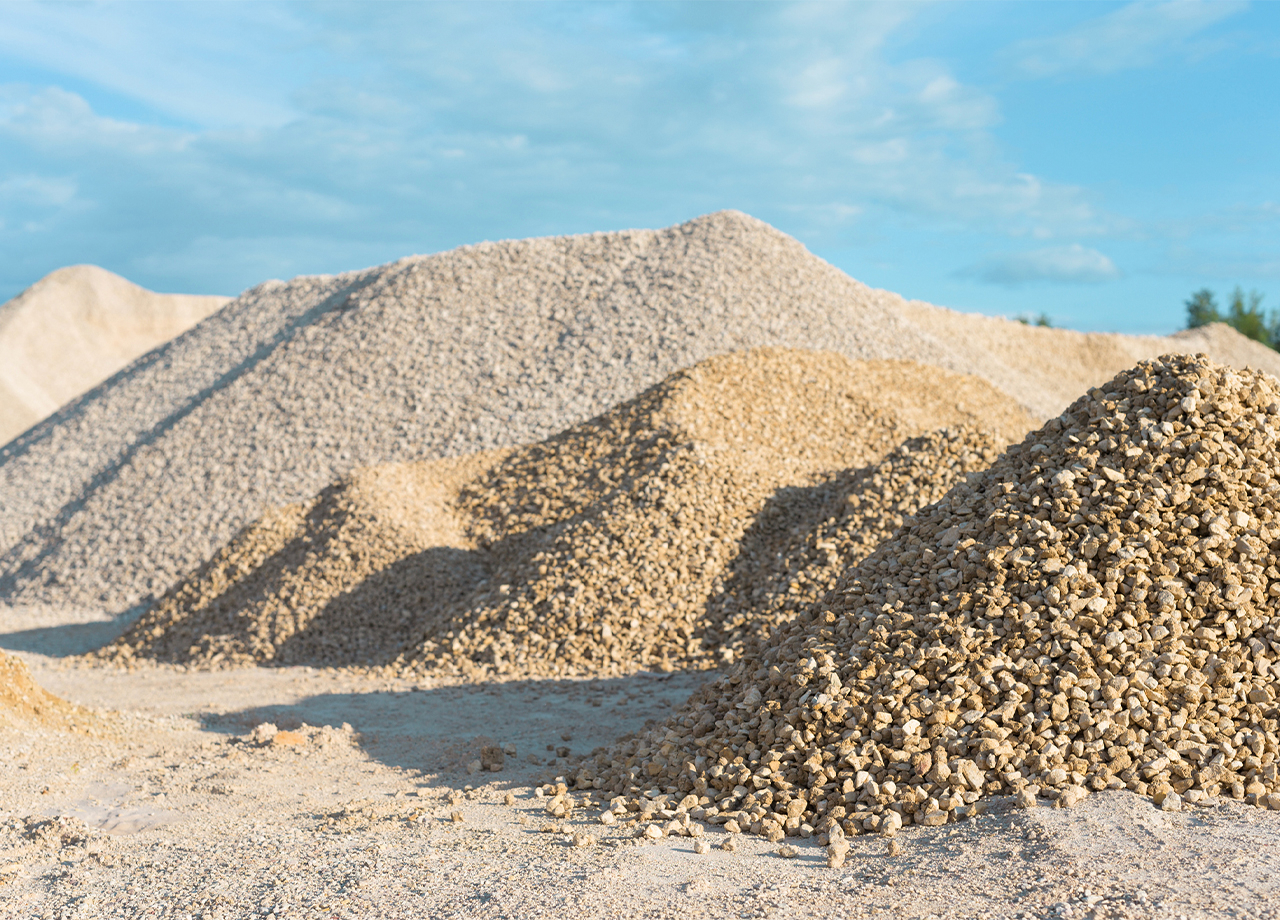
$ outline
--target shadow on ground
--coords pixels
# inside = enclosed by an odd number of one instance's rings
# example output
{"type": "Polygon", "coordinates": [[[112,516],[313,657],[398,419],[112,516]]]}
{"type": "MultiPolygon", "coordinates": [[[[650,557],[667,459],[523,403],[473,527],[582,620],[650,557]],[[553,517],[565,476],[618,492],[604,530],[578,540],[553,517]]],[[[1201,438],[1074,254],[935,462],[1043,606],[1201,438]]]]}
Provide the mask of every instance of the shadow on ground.
{"type": "Polygon", "coordinates": [[[482,744],[515,745],[517,753],[502,774],[513,779],[544,772],[549,766],[568,768],[570,758],[582,756],[675,711],[713,672],[690,672],[592,680],[530,680],[461,685],[427,689],[316,694],[289,704],[271,704],[200,716],[207,729],[228,734],[248,734],[258,723],[271,722],[281,729],[349,723],[369,757],[387,766],[438,775],[439,781],[453,784],[466,775],[466,765],[478,757],[482,744]]]}

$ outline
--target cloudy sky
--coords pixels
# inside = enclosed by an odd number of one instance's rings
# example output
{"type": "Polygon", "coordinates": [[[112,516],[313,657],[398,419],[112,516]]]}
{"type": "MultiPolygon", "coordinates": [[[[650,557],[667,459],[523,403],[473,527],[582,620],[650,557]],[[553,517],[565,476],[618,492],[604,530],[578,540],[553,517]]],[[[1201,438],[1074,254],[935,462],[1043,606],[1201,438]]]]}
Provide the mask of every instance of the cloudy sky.
{"type": "Polygon", "coordinates": [[[1047,312],[1057,324],[1084,329],[1167,332],[1183,323],[1182,302],[1194,288],[1258,288],[1280,307],[1280,3],[1213,3],[573,4],[3,3],[0,43],[0,301],[62,264],[94,262],[157,290],[231,294],[267,278],[340,271],[486,239],[669,225],[720,208],[742,209],[797,237],[810,249],[869,284],[960,309],[1008,315],[1047,312]]]}

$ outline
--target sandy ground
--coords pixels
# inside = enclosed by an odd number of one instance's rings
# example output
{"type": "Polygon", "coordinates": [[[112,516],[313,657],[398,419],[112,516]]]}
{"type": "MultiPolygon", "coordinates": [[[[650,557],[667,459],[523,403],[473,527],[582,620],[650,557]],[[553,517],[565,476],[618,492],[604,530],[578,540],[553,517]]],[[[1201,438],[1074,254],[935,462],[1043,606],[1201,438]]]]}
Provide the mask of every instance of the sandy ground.
{"type": "Polygon", "coordinates": [[[154,668],[130,673],[70,666],[60,657],[97,644],[122,627],[80,614],[45,610],[5,618],[23,627],[0,636],[0,647],[19,651],[43,686],[73,701],[103,710],[101,733],[89,738],[36,730],[0,736],[0,916],[17,918],[648,917],[1018,917],[1075,918],[1280,917],[1280,816],[1224,800],[1170,815],[1129,793],[1096,794],[1074,809],[1009,810],[997,802],[992,814],[964,824],[904,830],[896,857],[879,837],[856,838],[845,868],[830,870],[816,844],[797,840],[799,855],[787,860],[762,839],[740,837],[736,852],[722,851],[723,830],[707,827],[712,852],[697,856],[688,836],[640,843],[630,829],[601,827],[597,807],[578,808],[568,822],[551,819],[530,784],[569,770],[557,747],[578,756],[671,711],[705,675],[652,674],[612,680],[523,681],[478,685],[388,683],[303,667],[206,673],[154,668]],[[491,742],[516,746],[501,772],[468,773],[465,767],[491,742]],[[254,728],[265,721],[292,733],[273,743],[254,740],[254,728]],[[576,831],[592,832],[598,843],[573,846],[576,831]]]}

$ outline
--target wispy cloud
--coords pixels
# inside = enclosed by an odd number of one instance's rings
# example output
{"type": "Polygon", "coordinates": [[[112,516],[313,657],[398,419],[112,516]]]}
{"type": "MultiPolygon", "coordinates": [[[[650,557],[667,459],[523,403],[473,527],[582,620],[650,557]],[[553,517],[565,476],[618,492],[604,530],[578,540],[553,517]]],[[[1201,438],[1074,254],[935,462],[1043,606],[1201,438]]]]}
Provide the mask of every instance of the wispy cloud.
{"type": "Polygon", "coordinates": [[[1243,11],[1248,4],[1237,0],[1175,0],[1160,3],[1137,2],[1090,20],[1057,35],[1018,42],[1007,53],[1018,70],[1031,77],[1050,77],[1073,73],[1095,75],[1151,65],[1166,55],[1199,50],[1190,45],[1190,40],[1211,26],[1243,11]]]}
{"type": "Polygon", "coordinates": [[[1013,286],[1036,282],[1064,284],[1095,284],[1115,280],[1121,277],[1121,272],[1110,258],[1095,249],[1086,248],[1078,243],[1066,246],[1048,247],[1026,252],[996,255],[957,273],[960,277],[975,279],[984,283],[1013,286]]]}

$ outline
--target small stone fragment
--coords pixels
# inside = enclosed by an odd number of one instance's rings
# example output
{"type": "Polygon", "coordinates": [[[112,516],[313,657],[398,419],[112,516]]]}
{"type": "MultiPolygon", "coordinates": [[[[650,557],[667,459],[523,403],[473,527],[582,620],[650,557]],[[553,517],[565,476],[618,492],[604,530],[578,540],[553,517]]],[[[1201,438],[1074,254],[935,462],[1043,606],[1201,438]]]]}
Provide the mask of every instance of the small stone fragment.
{"type": "Polygon", "coordinates": [[[1183,808],[1183,801],[1181,796],[1175,792],[1169,792],[1164,797],[1159,806],[1162,811],[1169,812],[1181,811],[1183,808]]]}
{"type": "Polygon", "coordinates": [[[593,846],[599,841],[595,836],[585,832],[579,831],[573,835],[573,844],[575,847],[582,848],[593,846]]]}
{"type": "Polygon", "coordinates": [[[795,847],[789,844],[785,844],[778,848],[777,853],[779,856],[785,859],[790,859],[794,858],[799,854],[799,850],[795,847]]]}
{"type": "Polygon", "coordinates": [[[831,840],[826,849],[827,861],[828,868],[839,868],[843,866],[847,855],[850,849],[850,845],[845,837],[838,837],[831,840]]]}
{"type": "Polygon", "coordinates": [[[741,829],[738,823],[735,819],[728,819],[723,826],[725,831],[731,834],[740,833],[741,829]]]}
{"type": "Polygon", "coordinates": [[[901,855],[902,851],[901,843],[896,839],[890,839],[887,846],[886,853],[888,857],[895,857],[901,855]]]}
{"type": "Polygon", "coordinates": [[[477,773],[481,770],[481,761],[477,759],[469,762],[466,766],[466,771],[469,775],[473,775],[477,773]]]}
{"type": "Polygon", "coordinates": [[[700,855],[706,855],[710,850],[710,843],[705,839],[696,839],[692,848],[694,853],[700,855]]]}
{"type": "Polygon", "coordinates": [[[658,824],[648,824],[642,832],[642,836],[651,840],[655,840],[663,838],[664,834],[663,830],[658,824]]]}
{"type": "Polygon", "coordinates": [[[720,844],[721,849],[730,852],[735,851],[738,847],[733,836],[728,836],[723,839],[720,844]]]}
{"type": "Polygon", "coordinates": [[[453,823],[458,824],[463,823],[465,819],[460,811],[453,811],[450,816],[450,819],[453,823]]]}
{"type": "Polygon", "coordinates": [[[614,826],[617,822],[617,817],[612,811],[605,811],[599,815],[599,823],[605,826],[614,826]]]}
{"type": "Polygon", "coordinates": [[[516,803],[516,798],[512,792],[507,792],[504,797],[504,804],[507,806],[514,806],[516,803]]]}
{"type": "Polygon", "coordinates": [[[1073,807],[1083,800],[1087,796],[1088,792],[1084,787],[1077,785],[1068,785],[1060,791],[1055,802],[1056,807],[1073,807]]]}
{"type": "Polygon", "coordinates": [[[1028,809],[1036,807],[1038,803],[1036,795],[1026,788],[1018,791],[1014,797],[1014,802],[1015,806],[1021,809],[1028,809]]]}

